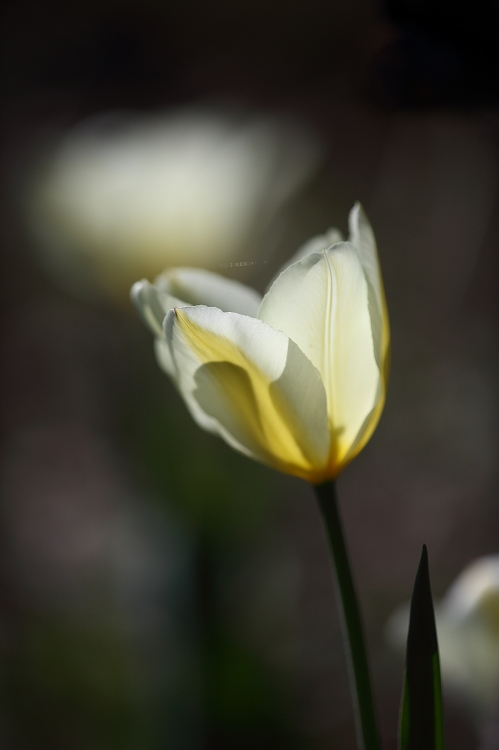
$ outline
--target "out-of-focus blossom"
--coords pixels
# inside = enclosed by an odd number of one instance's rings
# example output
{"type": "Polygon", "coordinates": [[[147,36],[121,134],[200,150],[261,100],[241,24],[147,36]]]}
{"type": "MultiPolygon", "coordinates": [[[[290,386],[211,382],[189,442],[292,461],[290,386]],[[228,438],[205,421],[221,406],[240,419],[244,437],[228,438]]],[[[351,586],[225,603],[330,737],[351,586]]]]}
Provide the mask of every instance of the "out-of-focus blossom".
{"type": "Polygon", "coordinates": [[[154,276],[168,265],[202,265],[212,269],[231,261],[254,261],[264,228],[316,167],[322,154],[318,141],[308,131],[282,118],[246,116],[193,107],[155,115],[106,114],[84,121],[57,144],[38,171],[29,192],[28,213],[31,230],[46,265],[66,287],[85,293],[105,293],[122,298],[137,277],[154,276]]]}
{"type": "Polygon", "coordinates": [[[342,242],[336,229],[310,242],[285,267],[262,300],[252,288],[199,269],[173,269],[160,276],[153,286],[145,280],[134,285],[132,295],[140,315],[156,336],[156,351],[160,365],[173,379],[198,425],[223,437],[234,449],[284,472],[318,483],[337,476],[365,445],[376,426],[384,404],[389,346],[388,319],[374,234],[359,203],[350,212],[350,242],[342,242]]]}
{"type": "MultiPolygon", "coordinates": [[[[443,684],[462,697],[477,716],[483,718],[492,714],[499,704],[499,554],[480,558],[469,565],[459,576],[436,608],[436,616],[443,684]]],[[[394,613],[387,626],[388,641],[400,649],[405,648],[409,615],[409,606],[404,606],[394,613]]]]}

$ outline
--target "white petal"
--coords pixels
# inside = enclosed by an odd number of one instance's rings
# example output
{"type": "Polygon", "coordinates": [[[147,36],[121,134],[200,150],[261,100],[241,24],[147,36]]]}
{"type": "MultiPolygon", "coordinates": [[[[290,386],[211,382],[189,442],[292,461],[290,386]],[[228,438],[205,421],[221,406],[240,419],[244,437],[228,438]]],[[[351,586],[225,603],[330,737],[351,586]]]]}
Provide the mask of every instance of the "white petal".
{"type": "Polygon", "coordinates": [[[358,252],[351,243],[340,243],[325,251],[308,255],[305,259],[284,271],[264,298],[259,313],[259,318],[290,337],[320,371],[326,389],[331,433],[336,441],[336,463],[342,463],[362,446],[362,436],[372,429],[372,421],[377,415],[377,407],[383,395],[382,380],[374,353],[368,302],[368,286],[358,252]]]}
{"type": "Polygon", "coordinates": [[[337,243],[343,240],[341,232],[335,228],[331,228],[322,235],[318,235],[312,238],[299,248],[299,250],[284,263],[268,285],[266,290],[269,290],[272,285],[282,272],[295,263],[300,261],[308,255],[314,252],[320,252],[337,243]]]}
{"type": "Polygon", "coordinates": [[[186,303],[168,293],[157,288],[144,279],[144,280],[137,282],[133,285],[130,293],[131,299],[142,320],[155,336],[163,338],[163,322],[167,312],[174,307],[178,307],[185,306],[186,303]]]}
{"type": "Polygon", "coordinates": [[[206,429],[218,432],[229,444],[242,452],[283,471],[314,481],[322,481],[329,454],[330,441],[327,420],[326,396],[319,372],[290,339],[259,320],[234,313],[225,313],[215,308],[196,306],[170,311],[165,322],[165,334],[176,368],[178,386],[194,418],[206,429]]]}
{"type": "Polygon", "coordinates": [[[175,367],[169,347],[163,336],[155,339],[154,344],[154,348],[157,361],[161,369],[166,372],[169,376],[173,378],[174,382],[176,381],[176,372],[175,367]]]}
{"type": "Polygon", "coordinates": [[[380,365],[386,353],[389,345],[389,336],[388,317],[385,299],[381,272],[374,233],[361,204],[357,202],[350,212],[349,217],[350,240],[358,251],[368,284],[369,307],[376,358],[380,365]]]}
{"type": "Polygon", "coordinates": [[[235,312],[255,318],[261,301],[261,295],[253,289],[239,282],[202,269],[192,268],[173,268],[167,270],[156,279],[155,283],[157,288],[183,300],[190,305],[204,305],[216,307],[226,312],[235,312]]]}
{"type": "Polygon", "coordinates": [[[164,337],[163,324],[167,312],[174,307],[183,307],[185,303],[150,284],[146,279],[134,284],[131,290],[131,299],[142,320],[149,328],[155,336],[154,349],[159,366],[170,376],[174,377],[174,366],[170,351],[164,337]]]}

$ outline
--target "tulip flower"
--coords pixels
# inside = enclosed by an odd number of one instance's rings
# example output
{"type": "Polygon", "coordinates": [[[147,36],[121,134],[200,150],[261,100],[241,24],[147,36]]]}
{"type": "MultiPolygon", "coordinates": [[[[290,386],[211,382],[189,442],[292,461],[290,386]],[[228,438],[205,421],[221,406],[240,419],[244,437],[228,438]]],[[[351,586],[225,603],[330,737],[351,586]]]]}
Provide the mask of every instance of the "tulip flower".
{"type": "Polygon", "coordinates": [[[389,351],[389,324],[374,234],[359,203],[350,211],[350,238],[345,243],[336,229],[311,240],[297,253],[274,280],[263,299],[251,288],[206,271],[186,268],[169,269],[152,284],[144,280],[132,287],[132,298],[140,314],[155,336],[158,362],[172,378],[197,424],[222,437],[236,450],[281,471],[300,477],[314,484],[330,542],[347,636],[359,741],[363,750],[380,750],[380,745],[361,619],[336,500],[334,479],[365,445],[378,422],[385,399],[389,351]]]}
{"type": "Polygon", "coordinates": [[[110,296],[119,301],[139,276],[155,275],[168,265],[202,265],[212,269],[241,257],[254,261],[254,250],[267,226],[318,165],[323,150],[314,135],[283,118],[239,114],[214,108],[192,106],[153,115],[129,115],[110,113],[87,119],[58,141],[34,175],[27,199],[27,221],[43,262],[58,282],[85,296],[110,296]]]}
{"type": "MultiPolygon", "coordinates": [[[[477,719],[482,720],[491,716],[498,706],[499,696],[499,555],[491,555],[475,560],[461,572],[436,608],[436,616],[443,683],[462,699],[477,719]]],[[[402,607],[391,616],[387,626],[387,639],[395,648],[402,648],[407,634],[408,615],[406,605],[402,607]]]]}
{"type": "Polygon", "coordinates": [[[368,441],[379,419],[385,399],[389,346],[388,319],[374,234],[359,203],[350,212],[350,239],[344,243],[336,229],[307,243],[277,277],[263,299],[251,288],[206,271],[184,268],[172,269],[159,276],[153,285],[143,280],[132,288],[132,298],[140,314],[155,336],[158,363],[172,377],[192,416],[201,427],[221,436],[235,449],[274,468],[318,484],[336,477],[368,441]]]}

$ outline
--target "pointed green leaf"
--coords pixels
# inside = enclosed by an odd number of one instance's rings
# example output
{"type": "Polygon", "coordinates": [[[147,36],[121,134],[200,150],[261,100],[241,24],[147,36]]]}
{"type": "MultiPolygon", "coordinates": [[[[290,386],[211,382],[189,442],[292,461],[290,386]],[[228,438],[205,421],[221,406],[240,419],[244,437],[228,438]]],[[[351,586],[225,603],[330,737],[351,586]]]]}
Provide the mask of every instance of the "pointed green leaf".
{"type": "Polygon", "coordinates": [[[407,643],[406,661],[400,722],[399,750],[443,750],[443,715],[438,645],[433,604],[430,583],[427,549],[424,545],[412,595],[409,629],[407,643]]]}

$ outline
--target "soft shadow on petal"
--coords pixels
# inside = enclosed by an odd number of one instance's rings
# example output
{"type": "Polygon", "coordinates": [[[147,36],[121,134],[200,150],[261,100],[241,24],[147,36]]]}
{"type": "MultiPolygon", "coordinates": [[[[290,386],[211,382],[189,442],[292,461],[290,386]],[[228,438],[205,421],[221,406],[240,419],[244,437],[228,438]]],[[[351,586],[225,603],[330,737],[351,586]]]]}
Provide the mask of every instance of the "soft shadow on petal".
{"type": "Polygon", "coordinates": [[[163,337],[157,337],[154,341],[154,349],[157,361],[161,369],[169,375],[176,384],[176,378],[175,365],[173,361],[169,346],[163,337]]]}
{"type": "Polygon", "coordinates": [[[270,457],[263,447],[266,441],[258,404],[250,377],[244,368],[230,362],[212,362],[202,365],[197,369],[194,376],[196,387],[193,394],[200,408],[209,416],[215,419],[223,430],[223,437],[239,450],[266,463],[270,463],[270,457]]]}
{"type": "Polygon", "coordinates": [[[239,282],[205,270],[196,268],[173,268],[167,270],[157,278],[155,283],[158,288],[185,301],[189,305],[204,305],[218,308],[225,312],[235,312],[255,318],[261,301],[261,295],[255,290],[239,282]]]}
{"type": "MultiPolygon", "coordinates": [[[[346,451],[342,450],[338,473],[344,469],[360,452],[367,443],[375,430],[383,409],[385,399],[383,383],[381,377],[380,379],[376,396],[374,408],[369,412],[358,430],[356,437],[351,442],[346,451]]],[[[341,438],[341,433],[337,437],[337,443],[341,438]]]]}
{"type": "Polygon", "coordinates": [[[270,397],[276,410],[286,424],[296,443],[310,463],[320,466],[336,451],[335,446],[331,444],[331,438],[328,439],[327,404],[326,394],[319,371],[313,366],[294,342],[290,340],[284,369],[281,376],[269,385],[270,397]],[[308,432],[304,433],[304,424],[309,426],[308,432]]]}

